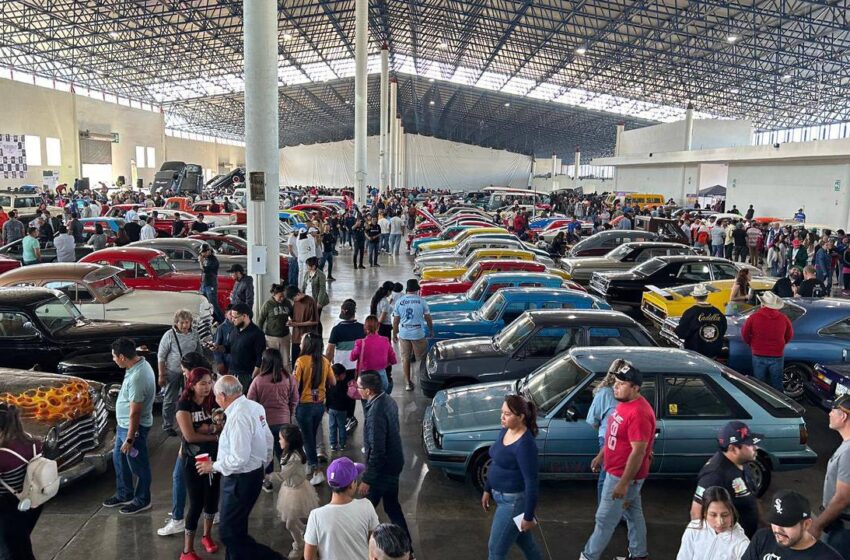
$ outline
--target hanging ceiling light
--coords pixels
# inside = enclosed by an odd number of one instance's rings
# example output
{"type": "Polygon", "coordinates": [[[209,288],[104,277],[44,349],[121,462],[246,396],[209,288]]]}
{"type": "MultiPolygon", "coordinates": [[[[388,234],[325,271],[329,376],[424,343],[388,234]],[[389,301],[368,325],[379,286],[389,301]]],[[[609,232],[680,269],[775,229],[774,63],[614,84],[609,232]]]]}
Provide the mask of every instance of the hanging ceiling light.
{"type": "Polygon", "coordinates": [[[433,78],[429,78],[428,82],[429,81],[431,83],[432,83],[436,80],[433,78]]]}
{"type": "Polygon", "coordinates": [[[430,102],[429,100],[429,105],[433,106],[434,104],[435,106],[435,101],[431,100],[430,102]]]}
{"type": "Polygon", "coordinates": [[[733,44],[739,39],[739,37],[735,35],[728,35],[726,39],[728,43],[733,44]]]}
{"type": "Polygon", "coordinates": [[[504,107],[510,107],[511,103],[510,105],[510,102],[505,102],[504,105],[504,107]]]}
{"type": "Polygon", "coordinates": [[[292,41],[294,37],[293,36],[292,34],[288,32],[284,32],[282,36],[283,41],[287,42],[292,41]]]}
{"type": "Polygon", "coordinates": [[[792,79],[792,78],[791,74],[787,74],[787,73],[783,75],[782,75],[781,79],[784,81],[788,81],[792,79]]]}
{"type": "Polygon", "coordinates": [[[585,55],[587,51],[587,48],[584,46],[580,46],[575,49],[575,53],[579,55],[585,55]]]}
{"type": "Polygon", "coordinates": [[[109,31],[109,36],[114,39],[116,39],[119,37],[119,33],[116,31],[111,31],[110,33],[109,31]]]}

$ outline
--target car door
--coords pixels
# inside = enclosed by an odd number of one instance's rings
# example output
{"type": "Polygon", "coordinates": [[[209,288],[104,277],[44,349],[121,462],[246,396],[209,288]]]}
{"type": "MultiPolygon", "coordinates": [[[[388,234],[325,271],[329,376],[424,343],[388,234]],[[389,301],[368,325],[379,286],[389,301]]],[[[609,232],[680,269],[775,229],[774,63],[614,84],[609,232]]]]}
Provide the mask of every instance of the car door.
{"type": "Polygon", "coordinates": [[[819,361],[826,363],[850,362],[850,318],[844,319],[822,328],[817,332],[819,361]]]}
{"type": "Polygon", "coordinates": [[[578,475],[587,478],[595,477],[590,468],[590,463],[599,451],[597,429],[586,423],[587,413],[593,400],[593,389],[600,383],[603,376],[599,375],[586,381],[582,387],[571,396],[550,421],[546,435],[542,465],[542,472],[552,478],[574,478],[578,475]]]}
{"type": "Polygon", "coordinates": [[[656,442],[656,455],[664,457],[659,466],[664,475],[695,475],[717,448],[717,435],[721,427],[733,419],[745,420],[750,418],[747,412],[721,387],[706,375],[691,375],[671,373],[662,375],[661,407],[658,425],[661,434],[656,442]]]}
{"type": "Polygon", "coordinates": [[[734,265],[726,263],[711,263],[711,269],[715,280],[735,279],[738,271],[734,265]]]}
{"type": "Polygon", "coordinates": [[[188,260],[191,258],[186,254],[188,253],[181,248],[165,247],[161,249],[178,271],[185,271],[190,270],[195,271],[199,270],[200,266],[196,261],[188,260]]]}
{"type": "Polygon", "coordinates": [[[680,268],[676,276],[676,281],[669,285],[675,285],[708,281],[712,280],[711,266],[705,262],[691,262],[689,263],[682,263],[680,268]]]}
{"type": "Polygon", "coordinates": [[[554,326],[539,329],[525,340],[522,345],[507,357],[504,368],[504,379],[514,379],[523,377],[551,359],[574,346],[583,346],[583,329],[579,327],[554,326]]]}
{"type": "Polygon", "coordinates": [[[0,349],[0,364],[4,367],[28,369],[34,365],[38,360],[37,356],[42,355],[46,350],[39,329],[25,313],[15,310],[0,310],[0,349]]]}
{"type": "Polygon", "coordinates": [[[94,299],[90,291],[81,283],[68,280],[45,282],[44,287],[60,291],[66,295],[80,310],[86,318],[97,320],[102,320],[106,318],[104,305],[94,299]]]}

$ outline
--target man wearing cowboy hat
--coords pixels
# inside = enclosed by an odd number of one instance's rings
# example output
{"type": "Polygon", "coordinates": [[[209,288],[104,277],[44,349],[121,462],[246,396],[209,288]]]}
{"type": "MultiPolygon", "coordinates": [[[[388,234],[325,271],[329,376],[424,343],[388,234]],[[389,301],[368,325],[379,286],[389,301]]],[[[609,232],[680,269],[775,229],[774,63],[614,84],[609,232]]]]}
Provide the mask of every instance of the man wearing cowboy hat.
{"type": "Polygon", "coordinates": [[[783,300],[771,292],[766,292],[759,297],[762,306],[749,316],[744,324],[741,334],[744,341],[751,348],[753,374],[756,378],[769,384],[779,391],[783,391],[782,376],[784,361],[784,347],[793,338],[793,330],[790,320],[779,311],[784,305],[783,300]]]}
{"type": "Polygon", "coordinates": [[[684,341],[684,349],[692,350],[713,359],[719,354],[722,348],[723,340],[727,327],[727,322],[723,312],[707,301],[708,291],[704,285],[700,284],[694,288],[691,295],[697,303],[686,310],[683,314],[674,332],[680,338],[684,341]]]}

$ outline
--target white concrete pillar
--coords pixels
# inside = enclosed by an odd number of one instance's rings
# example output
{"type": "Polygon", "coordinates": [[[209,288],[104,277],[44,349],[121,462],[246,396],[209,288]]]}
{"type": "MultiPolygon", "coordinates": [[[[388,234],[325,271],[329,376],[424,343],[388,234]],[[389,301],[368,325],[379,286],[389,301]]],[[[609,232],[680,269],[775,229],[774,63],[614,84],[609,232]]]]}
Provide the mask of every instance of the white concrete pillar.
{"type": "Polygon", "coordinates": [[[578,181],[580,175],[581,155],[580,148],[576,146],[574,165],[575,169],[574,176],[574,181],[578,181]]]}
{"type": "Polygon", "coordinates": [[[394,133],[393,148],[394,166],[395,174],[393,180],[395,189],[402,188],[401,181],[401,159],[400,155],[401,147],[401,136],[402,132],[400,115],[395,117],[394,124],[394,133]]]}
{"type": "Polygon", "coordinates": [[[553,153],[552,156],[551,169],[552,179],[554,180],[556,175],[558,174],[558,159],[556,153],[553,153]]]}
{"type": "Polygon", "coordinates": [[[620,155],[621,148],[622,136],[624,132],[625,122],[619,122],[616,127],[616,132],[615,147],[614,156],[616,157],[620,155]]]}
{"type": "Polygon", "coordinates": [[[397,188],[397,159],[396,155],[397,149],[397,131],[396,127],[397,103],[397,79],[393,77],[389,79],[389,111],[387,127],[388,131],[388,138],[387,142],[388,154],[388,185],[391,190],[397,188]]]}
{"type": "Polygon", "coordinates": [[[684,150],[688,151],[692,149],[694,108],[693,103],[689,102],[686,112],[684,136],[684,150]]]}
{"type": "Polygon", "coordinates": [[[388,188],[388,152],[387,147],[389,123],[389,79],[388,75],[389,59],[388,45],[384,43],[381,50],[380,104],[380,130],[379,153],[379,175],[380,179],[379,190],[384,193],[388,188]]]}
{"type": "Polygon", "coordinates": [[[355,203],[360,204],[366,201],[367,153],[367,87],[368,8],[368,0],[355,0],[355,124],[354,128],[355,174],[355,186],[354,193],[355,203]]]}
{"type": "Polygon", "coordinates": [[[407,186],[406,166],[407,162],[406,157],[407,152],[406,137],[403,126],[399,119],[399,141],[400,145],[399,150],[399,167],[400,171],[399,178],[399,188],[406,188],[407,186]]]}
{"type": "Polygon", "coordinates": [[[245,143],[248,196],[248,273],[255,277],[255,316],[272,284],[280,282],[278,209],[279,205],[279,132],[278,78],[277,4],[270,0],[244,0],[243,7],[244,18],[243,29],[245,93],[245,143]]]}

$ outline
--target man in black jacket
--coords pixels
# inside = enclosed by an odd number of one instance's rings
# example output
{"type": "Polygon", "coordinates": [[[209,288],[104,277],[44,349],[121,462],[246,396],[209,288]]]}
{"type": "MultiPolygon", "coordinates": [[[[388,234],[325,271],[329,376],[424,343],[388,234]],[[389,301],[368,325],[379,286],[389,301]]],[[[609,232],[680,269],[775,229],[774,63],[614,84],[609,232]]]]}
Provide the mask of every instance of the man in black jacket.
{"type": "Polygon", "coordinates": [[[706,287],[700,284],[695,287],[691,294],[697,303],[684,312],[675,330],[675,334],[683,340],[685,349],[692,350],[712,359],[716,357],[721,351],[725,333],[727,328],[727,320],[722,311],[707,302],[708,293],[706,287]]]}
{"type": "Polygon", "coordinates": [[[364,439],[367,466],[360,488],[362,493],[376,506],[383,499],[384,509],[391,522],[401,527],[410,536],[408,527],[398,499],[399,487],[399,477],[404,465],[404,458],[400,433],[398,409],[394,400],[383,392],[383,385],[379,374],[374,371],[366,371],[361,374],[357,381],[357,385],[362,397],[367,400],[364,439]]]}

